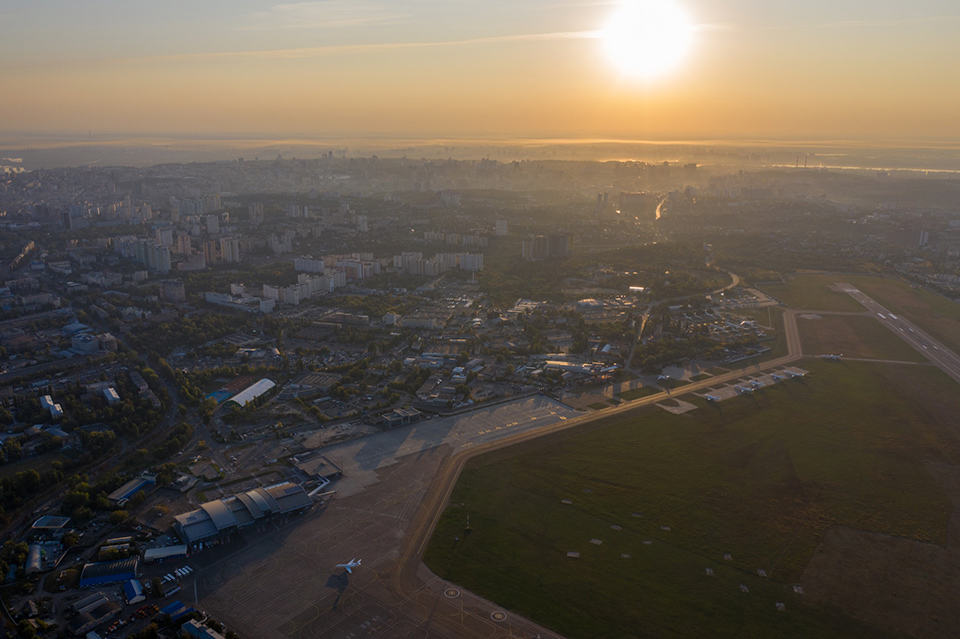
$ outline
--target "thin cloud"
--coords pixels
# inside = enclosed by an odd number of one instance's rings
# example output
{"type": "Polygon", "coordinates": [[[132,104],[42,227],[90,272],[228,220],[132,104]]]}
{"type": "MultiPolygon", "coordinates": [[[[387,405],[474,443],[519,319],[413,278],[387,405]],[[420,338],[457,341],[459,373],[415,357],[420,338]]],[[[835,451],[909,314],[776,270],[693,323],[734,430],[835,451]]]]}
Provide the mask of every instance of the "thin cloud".
{"type": "Polygon", "coordinates": [[[562,32],[492,36],[446,41],[340,44],[300,48],[265,50],[212,52],[120,58],[114,60],[118,62],[186,62],[243,59],[303,59],[348,52],[377,51],[405,49],[451,47],[482,44],[569,40],[595,39],[601,36],[598,31],[576,31],[574,32],[562,32]]]}
{"type": "Polygon", "coordinates": [[[960,16],[954,15],[947,16],[933,16],[909,18],[882,20],[854,20],[830,22],[818,26],[829,28],[860,27],[887,26],[901,26],[913,24],[932,23],[959,20],[960,16]]]}
{"type": "Polygon", "coordinates": [[[396,22],[410,17],[410,14],[393,12],[386,7],[375,3],[345,2],[334,0],[320,1],[279,4],[268,9],[247,14],[239,30],[260,31],[287,29],[330,28],[375,23],[383,23],[396,22]]]}
{"type": "Polygon", "coordinates": [[[880,27],[902,27],[914,25],[960,21],[960,15],[947,15],[945,16],[932,16],[875,20],[851,20],[827,22],[823,23],[790,24],[736,28],[732,25],[726,25],[727,27],[743,31],[782,31],[828,29],[846,29],[880,27]]]}

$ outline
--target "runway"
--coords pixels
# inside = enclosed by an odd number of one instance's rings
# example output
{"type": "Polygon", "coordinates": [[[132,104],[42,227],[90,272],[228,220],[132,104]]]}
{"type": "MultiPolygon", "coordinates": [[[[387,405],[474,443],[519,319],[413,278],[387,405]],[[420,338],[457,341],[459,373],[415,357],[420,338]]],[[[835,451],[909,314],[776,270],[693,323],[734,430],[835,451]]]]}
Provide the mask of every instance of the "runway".
{"type": "Polygon", "coordinates": [[[902,317],[891,312],[855,287],[847,283],[841,283],[837,286],[860,303],[884,325],[956,381],[960,384],[960,357],[955,353],[911,322],[902,317]]]}

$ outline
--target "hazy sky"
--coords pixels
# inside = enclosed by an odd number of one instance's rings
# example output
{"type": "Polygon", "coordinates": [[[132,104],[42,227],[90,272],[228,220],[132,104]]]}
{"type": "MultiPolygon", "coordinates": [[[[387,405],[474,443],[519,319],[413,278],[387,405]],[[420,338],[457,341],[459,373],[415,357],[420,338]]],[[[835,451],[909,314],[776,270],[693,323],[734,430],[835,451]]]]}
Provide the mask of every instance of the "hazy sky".
{"type": "Polygon", "coordinates": [[[282,4],[252,0],[29,0],[0,0],[0,131],[149,133],[258,134],[274,136],[519,137],[598,137],[664,139],[738,138],[960,141],[960,5],[943,0],[677,0],[696,26],[692,48],[674,71],[651,82],[624,76],[605,54],[599,34],[618,2],[523,0],[331,0],[282,4]]]}

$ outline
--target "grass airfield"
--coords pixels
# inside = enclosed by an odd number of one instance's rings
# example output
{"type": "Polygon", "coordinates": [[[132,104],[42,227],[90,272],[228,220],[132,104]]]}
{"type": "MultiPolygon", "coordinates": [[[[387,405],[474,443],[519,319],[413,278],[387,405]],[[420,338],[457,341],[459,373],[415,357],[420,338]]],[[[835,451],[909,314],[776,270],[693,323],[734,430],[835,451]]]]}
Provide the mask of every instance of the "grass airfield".
{"type": "MultiPolygon", "coordinates": [[[[885,628],[913,630],[880,609],[884,599],[877,597],[877,616],[870,613],[870,601],[848,606],[838,590],[851,588],[850,577],[822,569],[811,575],[804,570],[830,530],[866,531],[928,547],[945,547],[954,489],[929,469],[960,466],[960,445],[956,433],[960,402],[955,383],[933,367],[814,360],[803,362],[812,374],[716,405],[696,400],[700,408],[680,416],[653,407],[478,457],[468,463],[436,528],[424,560],[438,574],[572,638],[657,637],[891,637],[870,622],[881,617],[885,628]],[[858,619],[844,613],[838,606],[854,611],[858,619]]],[[[882,555],[867,555],[874,581],[889,577],[891,590],[911,567],[908,560],[887,574],[882,555]]],[[[908,604],[924,605],[924,593],[899,591],[898,598],[908,604]]]]}

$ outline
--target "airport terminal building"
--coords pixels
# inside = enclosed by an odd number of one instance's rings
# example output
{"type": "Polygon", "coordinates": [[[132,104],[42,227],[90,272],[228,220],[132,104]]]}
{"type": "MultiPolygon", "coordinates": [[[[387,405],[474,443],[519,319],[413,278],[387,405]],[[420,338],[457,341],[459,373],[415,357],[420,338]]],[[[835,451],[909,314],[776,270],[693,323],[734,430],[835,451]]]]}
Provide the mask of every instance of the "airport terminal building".
{"type": "Polygon", "coordinates": [[[200,542],[222,537],[242,528],[275,516],[301,512],[312,506],[313,502],[301,486],[292,482],[286,481],[277,484],[252,490],[202,504],[199,509],[175,517],[174,530],[186,545],[192,546],[200,542]]]}

